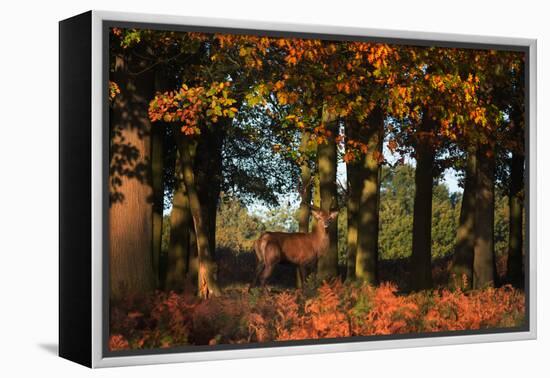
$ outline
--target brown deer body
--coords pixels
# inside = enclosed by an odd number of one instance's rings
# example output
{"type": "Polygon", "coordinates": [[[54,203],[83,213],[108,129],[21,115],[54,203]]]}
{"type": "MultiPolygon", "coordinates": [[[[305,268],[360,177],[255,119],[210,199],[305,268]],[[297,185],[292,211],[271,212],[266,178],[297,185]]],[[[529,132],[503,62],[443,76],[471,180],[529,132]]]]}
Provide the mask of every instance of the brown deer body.
{"type": "Polygon", "coordinates": [[[312,231],[313,232],[303,233],[265,232],[254,242],[254,247],[258,261],[254,286],[259,279],[262,286],[264,286],[267,280],[271,275],[275,266],[282,262],[290,263],[298,266],[300,274],[300,280],[303,286],[305,279],[305,267],[314,262],[323,254],[327,251],[329,244],[329,238],[327,229],[338,213],[337,211],[328,212],[319,210],[312,210],[312,214],[318,220],[312,231]]]}

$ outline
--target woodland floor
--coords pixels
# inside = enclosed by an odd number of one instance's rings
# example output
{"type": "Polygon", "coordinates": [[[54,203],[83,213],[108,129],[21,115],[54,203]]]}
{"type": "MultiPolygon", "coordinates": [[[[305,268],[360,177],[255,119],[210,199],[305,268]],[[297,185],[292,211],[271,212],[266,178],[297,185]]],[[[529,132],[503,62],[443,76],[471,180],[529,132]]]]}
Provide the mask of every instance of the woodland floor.
{"type": "MultiPolygon", "coordinates": [[[[234,288],[248,285],[253,281],[256,267],[256,258],[254,253],[242,253],[236,254],[232,251],[228,249],[217,249],[216,256],[218,263],[218,279],[222,288],[234,288]]],[[[409,291],[408,284],[410,276],[409,265],[408,259],[383,260],[379,260],[379,266],[380,282],[391,282],[399,288],[399,292],[404,293],[409,291]]],[[[296,289],[296,270],[295,266],[288,264],[279,264],[275,268],[273,273],[268,282],[269,287],[282,289],[296,289]]],[[[432,271],[433,283],[435,287],[447,287],[449,280],[449,272],[452,260],[452,255],[447,257],[437,259],[432,262],[433,267],[432,271]]],[[[497,272],[500,279],[504,276],[506,268],[506,256],[500,256],[497,260],[497,272]]],[[[346,266],[339,266],[340,275],[342,280],[345,280],[346,266]]],[[[308,274],[310,275],[312,268],[308,268],[308,274]]]]}
{"type": "MultiPolygon", "coordinates": [[[[523,327],[525,317],[525,296],[523,291],[507,286],[466,292],[446,290],[450,259],[442,259],[434,262],[433,275],[436,289],[410,294],[406,284],[408,277],[406,260],[380,261],[380,287],[373,287],[335,279],[329,282],[317,283],[311,275],[303,289],[295,289],[296,272],[294,266],[282,265],[277,267],[266,288],[250,288],[255,268],[255,256],[250,253],[235,254],[228,250],[218,250],[216,257],[218,264],[218,279],[223,292],[221,296],[204,300],[197,299],[192,292],[168,292],[158,291],[149,295],[126,296],[123,300],[110,303],[110,350],[145,349],[193,345],[235,344],[342,337],[472,330],[498,328],[523,327]]],[[[497,261],[497,270],[502,273],[506,264],[502,258],[497,261]]]]}

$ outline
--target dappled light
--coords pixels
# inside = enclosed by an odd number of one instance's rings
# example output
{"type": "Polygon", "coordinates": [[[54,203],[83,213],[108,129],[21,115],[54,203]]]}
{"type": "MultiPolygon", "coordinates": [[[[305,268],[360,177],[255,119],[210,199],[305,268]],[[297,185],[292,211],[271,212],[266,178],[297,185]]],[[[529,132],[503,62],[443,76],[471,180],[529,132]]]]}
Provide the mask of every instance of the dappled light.
{"type": "Polygon", "coordinates": [[[209,345],[258,343],[406,335],[438,335],[444,332],[492,332],[525,328],[526,323],[525,210],[525,52],[480,46],[474,49],[368,41],[274,37],[255,34],[185,32],[114,27],[109,31],[109,78],[108,93],[110,133],[109,282],[109,349],[115,351],[209,345]]]}

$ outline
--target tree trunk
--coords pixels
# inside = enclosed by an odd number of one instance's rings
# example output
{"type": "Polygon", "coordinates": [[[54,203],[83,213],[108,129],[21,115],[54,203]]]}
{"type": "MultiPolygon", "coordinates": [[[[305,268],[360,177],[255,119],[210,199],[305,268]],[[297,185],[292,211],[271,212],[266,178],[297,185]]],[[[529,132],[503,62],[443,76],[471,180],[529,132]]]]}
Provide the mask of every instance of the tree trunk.
{"type": "Polygon", "coordinates": [[[360,166],[359,204],[357,223],[357,245],[355,274],[357,278],[369,284],[374,285],[378,284],[378,262],[379,206],[380,184],[380,174],[382,155],[384,113],[380,107],[376,107],[369,116],[364,131],[365,138],[367,142],[367,151],[360,166]]]}
{"type": "Polygon", "coordinates": [[[524,286],[523,275],[522,271],[523,265],[523,199],[524,177],[524,154],[519,152],[514,152],[512,156],[511,165],[511,174],[509,200],[509,208],[510,212],[509,225],[509,247],[507,265],[507,276],[508,282],[515,286],[520,288],[524,286]]]}
{"type": "MultiPolygon", "coordinates": [[[[170,146],[165,145],[165,138],[171,126],[169,122],[158,122],[152,126],[152,176],[153,198],[153,244],[152,251],[153,267],[157,288],[165,287],[166,281],[166,274],[165,267],[161,270],[162,238],[163,230],[164,188],[164,167],[169,159],[169,154],[164,153],[170,146]]],[[[164,92],[173,89],[177,84],[177,80],[167,72],[165,66],[159,66],[155,71],[155,90],[158,92],[164,92]]]]}
{"type": "MultiPolygon", "coordinates": [[[[321,201],[320,188],[320,182],[318,168],[317,166],[316,169],[313,175],[312,180],[312,187],[313,185],[312,192],[313,190],[312,197],[312,202],[314,207],[319,208],[320,208],[321,201]]],[[[316,227],[317,221],[317,220],[314,216],[312,219],[312,229],[316,227]]]]}
{"type": "MultiPolygon", "coordinates": [[[[329,211],[337,207],[337,187],[336,183],[337,163],[337,151],[335,139],[337,131],[337,125],[336,116],[327,106],[323,106],[322,122],[328,132],[326,143],[322,143],[318,145],[318,164],[320,192],[320,208],[325,211],[329,211]]],[[[338,251],[337,228],[338,223],[336,218],[331,224],[328,229],[329,241],[329,245],[328,249],[323,255],[319,257],[317,269],[318,278],[323,280],[338,276],[338,251]]]]}
{"type": "Polygon", "coordinates": [[[230,122],[230,119],[222,119],[211,129],[204,130],[202,133],[196,149],[196,155],[194,161],[194,166],[196,174],[196,181],[199,198],[203,206],[205,225],[207,232],[212,256],[215,256],[216,240],[216,223],[217,211],[221,189],[222,179],[222,148],[225,135],[224,128],[227,126],[222,122],[230,122]]]}
{"type": "Polygon", "coordinates": [[[465,175],[465,181],[458,227],[457,230],[456,242],[449,283],[451,287],[467,290],[472,289],[473,279],[473,266],[475,239],[476,228],[475,226],[476,194],[477,152],[475,146],[468,148],[465,175]]]}
{"type": "MultiPolygon", "coordinates": [[[[523,271],[524,267],[523,247],[524,245],[524,227],[523,223],[524,211],[525,181],[525,112],[525,105],[522,100],[515,104],[511,113],[511,122],[512,136],[518,143],[512,150],[509,196],[509,208],[510,212],[509,225],[509,246],[507,264],[507,281],[514,286],[519,288],[523,288],[525,284],[523,271]]],[[[523,98],[523,89],[525,85],[524,65],[520,65],[519,75],[519,82],[517,87],[519,98],[523,98]]]]}
{"type": "MultiPolygon", "coordinates": [[[[355,274],[356,268],[357,239],[358,235],[357,224],[359,213],[360,192],[359,188],[361,183],[360,176],[360,168],[359,161],[355,159],[350,161],[346,162],[347,190],[347,259],[346,280],[352,280],[356,278],[355,274]]],[[[356,120],[350,118],[346,125],[346,135],[349,140],[358,140],[358,125],[356,120]]]]}
{"type": "Polygon", "coordinates": [[[432,288],[431,255],[432,201],[433,183],[433,168],[435,156],[431,135],[433,122],[427,113],[423,118],[420,130],[417,134],[416,153],[415,188],[415,193],[413,219],[412,253],[411,260],[411,289],[416,290],[422,290],[432,288]]]}
{"type": "Polygon", "coordinates": [[[187,263],[188,269],[186,277],[186,283],[190,283],[195,286],[199,282],[199,278],[198,274],[199,270],[199,265],[197,245],[197,241],[193,225],[188,229],[189,245],[188,261],[187,263]]]}
{"type": "MultiPolygon", "coordinates": [[[[310,134],[307,132],[303,132],[302,134],[300,150],[301,154],[300,171],[300,184],[301,186],[300,191],[301,201],[298,216],[299,232],[307,233],[309,231],[310,209],[312,198],[312,174],[309,159],[307,155],[308,146],[310,138],[310,134]]],[[[307,277],[302,277],[298,266],[296,269],[296,280],[298,289],[302,287],[302,280],[307,277]]]]}
{"type": "Polygon", "coordinates": [[[212,256],[207,229],[207,223],[204,219],[204,214],[201,202],[198,195],[193,166],[193,160],[191,152],[192,144],[188,137],[181,135],[177,135],[178,150],[180,155],[183,178],[189,199],[189,204],[194,226],[198,256],[198,295],[202,298],[206,298],[219,295],[220,291],[217,281],[217,266],[212,256]]]}
{"type": "MultiPolygon", "coordinates": [[[[186,283],[187,283],[193,286],[197,285],[199,281],[199,260],[197,244],[197,240],[194,226],[193,222],[192,213],[191,215],[191,224],[188,231],[189,245],[189,250],[187,262],[187,266],[186,283]]],[[[195,162],[196,156],[196,142],[191,149],[191,159],[195,162]]]]}
{"type": "Polygon", "coordinates": [[[162,230],[164,201],[163,168],[163,153],[164,125],[155,125],[152,130],[152,177],[153,199],[153,213],[152,226],[153,230],[152,249],[153,270],[155,278],[156,288],[160,287],[160,258],[162,246],[162,230]]]}
{"type": "Polygon", "coordinates": [[[155,283],[152,257],[153,211],[151,179],[151,125],[147,112],[149,100],[154,93],[154,71],[149,71],[137,76],[131,76],[128,72],[128,61],[117,57],[112,79],[120,86],[121,93],[115,98],[111,114],[110,182],[109,237],[110,289],[112,297],[117,297],[127,292],[136,293],[143,293],[154,289],[155,283]]]}
{"type": "Polygon", "coordinates": [[[361,182],[359,174],[360,174],[360,168],[357,161],[353,161],[346,163],[347,179],[347,251],[347,265],[346,280],[352,280],[356,278],[356,264],[357,252],[358,230],[359,205],[361,192],[360,192],[359,187],[361,182]]]}
{"type": "MultiPolygon", "coordinates": [[[[317,169],[314,175],[313,180],[313,199],[312,199],[314,207],[320,208],[321,204],[320,184],[319,173],[319,169],[317,166],[317,169]]],[[[316,220],[314,217],[313,220],[312,224],[313,226],[316,224],[316,220]]]]}
{"type": "Polygon", "coordinates": [[[172,202],[172,210],[170,216],[170,235],[165,290],[182,290],[185,284],[186,278],[186,274],[189,268],[189,263],[190,243],[189,241],[190,235],[189,231],[192,224],[192,220],[189,205],[189,201],[181,175],[180,163],[179,158],[176,161],[176,180],[177,180],[172,202]]]}
{"type": "Polygon", "coordinates": [[[477,180],[476,203],[476,216],[475,220],[476,230],[476,235],[474,253],[474,273],[473,286],[477,289],[495,285],[496,281],[496,274],[494,254],[494,187],[495,161],[494,146],[480,145],[478,149],[477,180]]]}

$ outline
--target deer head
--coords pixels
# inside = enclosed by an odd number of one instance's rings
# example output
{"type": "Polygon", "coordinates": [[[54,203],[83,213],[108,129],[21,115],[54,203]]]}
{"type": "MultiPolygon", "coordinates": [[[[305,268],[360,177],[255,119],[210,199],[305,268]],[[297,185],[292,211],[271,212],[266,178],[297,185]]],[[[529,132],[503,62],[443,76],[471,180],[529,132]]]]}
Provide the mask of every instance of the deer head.
{"type": "Polygon", "coordinates": [[[312,215],[316,218],[320,225],[322,225],[325,229],[329,227],[331,224],[336,218],[338,214],[338,210],[324,211],[320,209],[316,208],[312,208],[312,215]]]}

